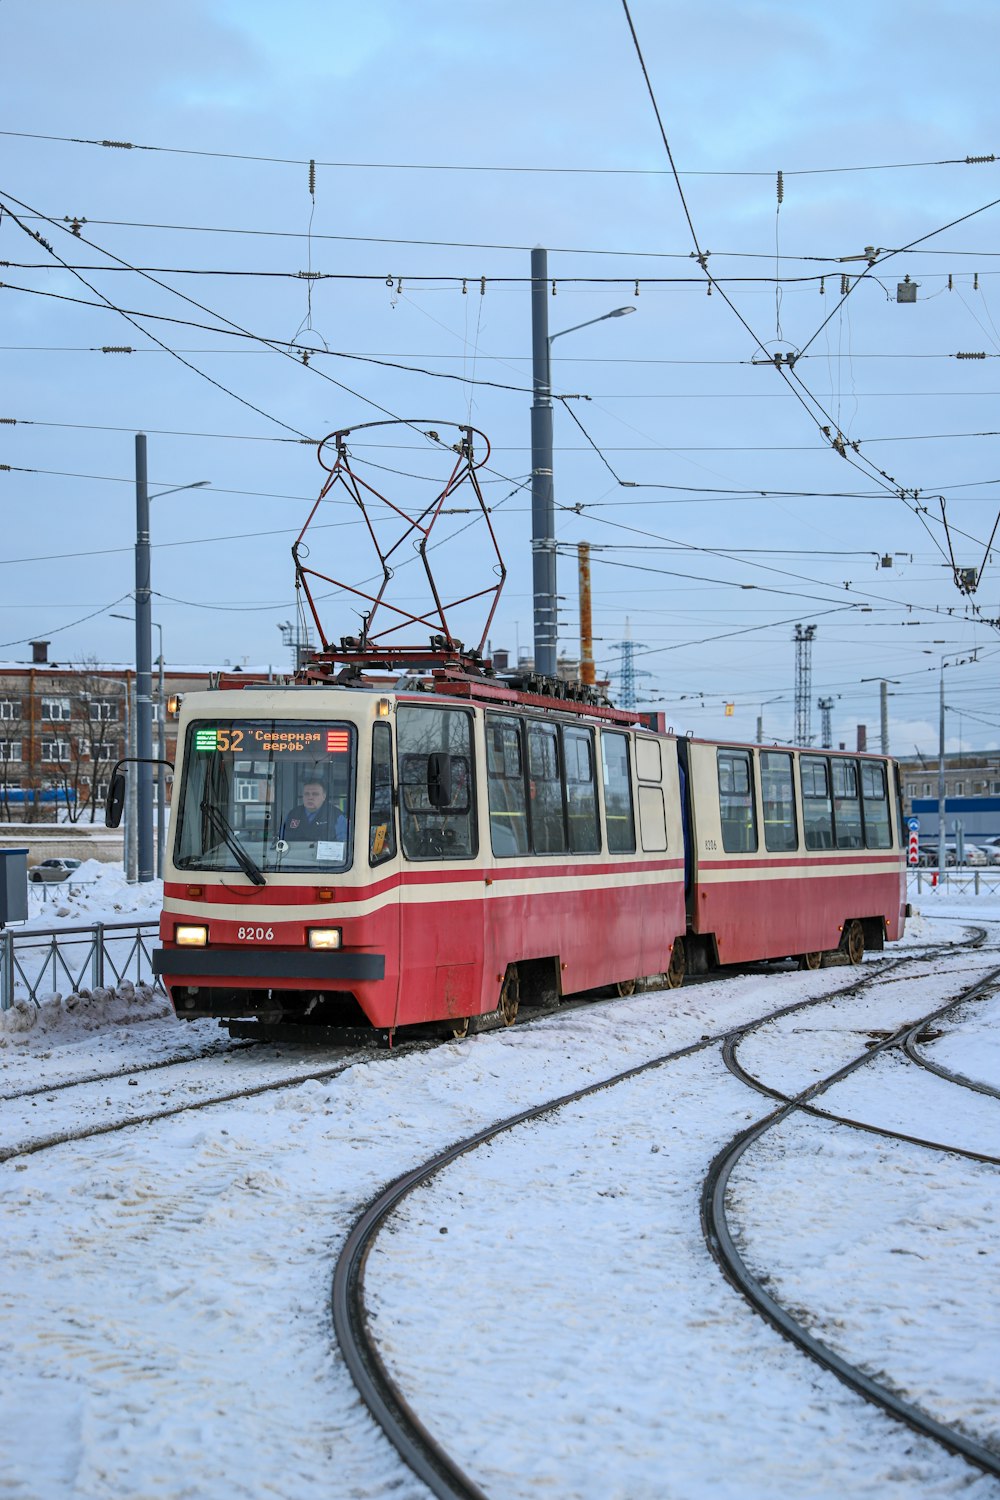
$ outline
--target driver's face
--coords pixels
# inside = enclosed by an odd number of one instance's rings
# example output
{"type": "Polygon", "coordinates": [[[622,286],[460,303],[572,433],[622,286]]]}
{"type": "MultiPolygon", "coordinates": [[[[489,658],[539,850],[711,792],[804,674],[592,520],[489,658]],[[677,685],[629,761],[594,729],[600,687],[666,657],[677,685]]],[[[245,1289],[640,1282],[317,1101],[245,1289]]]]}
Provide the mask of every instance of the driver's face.
{"type": "Polygon", "coordinates": [[[309,783],[303,789],[302,798],[303,804],[307,811],[312,812],[321,808],[326,799],[326,793],[323,787],[317,783],[309,783]]]}

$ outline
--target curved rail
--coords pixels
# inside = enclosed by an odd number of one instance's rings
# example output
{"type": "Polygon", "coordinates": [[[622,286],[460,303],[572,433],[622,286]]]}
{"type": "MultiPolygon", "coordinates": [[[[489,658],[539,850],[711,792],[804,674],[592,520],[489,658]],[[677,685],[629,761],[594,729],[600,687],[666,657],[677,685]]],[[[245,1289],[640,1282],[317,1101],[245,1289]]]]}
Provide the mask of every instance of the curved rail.
{"type": "MultiPolygon", "coordinates": [[[[873,1056],[901,1043],[913,1028],[908,1026],[879,1042],[823,1080],[817,1082],[738,1135],[714,1158],[703,1186],[701,1212],[706,1244],[726,1277],[777,1331],[866,1399],[989,1474],[1000,1477],[1000,1456],[979,1442],[937,1420],[874,1379],[811,1334],[766,1289],[747,1267],[728,1227],[725,1198],[732,1171],[747,1149],[769,1130],[801,1109],[845,1124],[891,1136],[897,1133],[834,1117],[810,1107],[811,1100],[864,1065],[873,1056]]],[[[963,994],[922,1018],[917,1030],[971,998],[1000,975],[998,967],[963,994]]],[[[745,1080],[767,1094],[775,1095],[766,1085],[760,1085],[740,1070],[745,1080]]],[[[956,1149],[917,1139],[916,1144],[952,1152],[956,1149]]],[[[761,1024],[759,1020],[746,1029],[747,1033],[761,1024]]]]}
{"type": "MultiPolygon", "coordinates": [[[[482,1491],[424,1426],[382,1362],[364,1307],[364,1274],[368,1253],[381,1226],[407,1195],[463,1155],[530,1120],[539,1119],[566,1106],[672,1062],[726,1044],[758,1025],[856,993],[885,978],[887,970],[917,961],[903,955],[836,990],[794,1002],[742,1026],[733,1027],[639,1064],[625,1071],[523,1111],[460,1140],[421,1165],[393,1181],[366,1205],[348,1236],[335,1267],[332,1288],[333,1323],[340,1349],[362,1400],[404,1461],[440,1500],[484,1500],[482,1491]]],[[[791,1109],[787,1105],[764,1121],[765,1126],[791,1109]]]]}
{"type": "Polygon", "coordinates": [[[907,1033],[902,1042],[902,1049],[910,1060],[916,1064],[954,1084],[996,1098],[1000,1098],[1000,1088],[982,1081],[972,1079],[965,1075],[945,1067],[929,1058],[919,1050],[920,1033],[924,1030],[926,1022],[920,1022],[907,1033]]]}

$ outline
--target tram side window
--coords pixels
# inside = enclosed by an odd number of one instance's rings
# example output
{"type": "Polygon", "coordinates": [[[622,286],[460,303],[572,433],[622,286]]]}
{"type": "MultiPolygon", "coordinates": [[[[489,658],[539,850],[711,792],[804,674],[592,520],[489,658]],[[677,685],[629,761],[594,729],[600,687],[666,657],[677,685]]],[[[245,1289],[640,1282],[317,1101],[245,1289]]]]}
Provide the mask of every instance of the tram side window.
{"type": "Polygon", "coordinates": [[[560,772],[559,739],[557,726],[536,722],[528,722],[528,762],[533,850],[537,853],[565,852],[567,847],[562,778],[560,772]]]}
{"type": "Polygon", "coordinates": [[[792,765],[792,757],[784,753],[761,751],[761,774],[765,847],[770,852],[787,852],[796,850],[798,845],[792,765]]]}
{"type": "Polygon", "coordinates": [[[605,812],[607,828],[607,847],[609,852],[634,852],[636,848],[634,816],[629,768],[628,739],[626,735],[604,730],[601,737],[605,812]]]}
{"type": "Polygon", "coordinates": [[[874,762],[862,762],[861,767],[862,793],[866,842],[867,848],[889,848],[893,844],[884,764],[874,762]]]}
{"type": "Polygon", "coordinates": [[[572,852],[589,853],[598,852],[600,848],[594,768],[593,737],[591,731],[572,728],[563,728],[563,741],[569,838],[569,847],[572,852]]]}
{"type": "Polygon", "coordinates": [[[854,849],[863,847],[862,820],[857,772],[858,766],[856,761],[835,759],[831,763],[836,841],[837,847],[841,849],[854,849]]]}
{"type": "Polygon", "coordinates": [[[802,756],[800,763],[805,843],[807,849],[833,849],[833,817],[828,764],[825,758],[802,756]]]}
{"type": "Polygon", "coordinates": [[[397,750],[399,771],[401,839],[404,855],[409,859],[446,859],[471,858],[476,852],[475,821],[472,778],[471,716],[464,711],[402,706],[397,711],[397,750]]]}
{"type": "Polygon", "coordinates": [[[757,850],[758,840],[749,751],[719,751],[717,755],[718,777],[723,848],[727,852],[753,852],[757,850]]]}
{"type": "Polygon", "coordinates": [[[394,814],[394,797],[391,731],[388,724],[376,724],[373,728],[370,815],[369,824],[369,864],[375,866],[394,856],[396,852],[396,840],[394,814]]]}
{"type": "Polygon", "coordinates": [[[492,847],[494,854],[501,857],[527,853],[529,848],[523,753],[523,727],[518,719],[489,715],[486,728],[488,787],[492,847]]]}

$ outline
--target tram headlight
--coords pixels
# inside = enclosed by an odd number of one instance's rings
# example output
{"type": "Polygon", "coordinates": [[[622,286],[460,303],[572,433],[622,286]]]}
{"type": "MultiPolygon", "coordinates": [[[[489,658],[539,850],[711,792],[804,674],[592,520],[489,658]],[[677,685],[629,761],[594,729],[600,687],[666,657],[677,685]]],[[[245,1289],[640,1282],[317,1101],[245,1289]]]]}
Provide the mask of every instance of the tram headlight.
{"type": "Polygon", "coordinates": [[[326,951],[340,949],[342,945],[342,933],[340,928],[313,928],[308,930],[308,946],[312,949],[326,951]]]}
{"type": "Polygon", "coordinates": [[[203,947],[207,945],[208,937],[208,928],[203,925],[178,925],[175,929],[175,941],[177,946],[192,947],[203,947]]]}

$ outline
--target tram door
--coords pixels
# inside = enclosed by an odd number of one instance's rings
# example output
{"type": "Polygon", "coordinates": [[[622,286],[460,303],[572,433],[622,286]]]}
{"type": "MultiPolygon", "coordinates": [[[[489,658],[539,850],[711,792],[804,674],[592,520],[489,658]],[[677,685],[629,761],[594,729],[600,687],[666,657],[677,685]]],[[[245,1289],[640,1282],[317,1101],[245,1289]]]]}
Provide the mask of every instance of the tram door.
{"type": "MultiPolygon", "coordinates": [[[[401,972],[399,882],[391,877],[398,864],[398,846],[396,824],[396,790],[391,729],[388,723],[376,722],[372,728],[371,765],[367,834],[368,860],[371,883],[380,892],[377,909],[378,943],[385,955],[385,980],[392,988],[393,1024],[398,1024],[400,978],[401,972]]],[[[363,846],[358,840],[355,859],[360,859],[363,846]]]]}
{"type": "Polygon", "coordinates": [[[398,1011],[399,1023],[479,1013],[483,970],[483,922],[482,881],[475,867],[478,850],[472,714],[466,709],[400,705],[396,713],[401,846],[404,859],[400,915],[400,991],[398,1011]]]}

